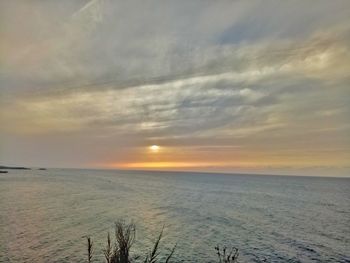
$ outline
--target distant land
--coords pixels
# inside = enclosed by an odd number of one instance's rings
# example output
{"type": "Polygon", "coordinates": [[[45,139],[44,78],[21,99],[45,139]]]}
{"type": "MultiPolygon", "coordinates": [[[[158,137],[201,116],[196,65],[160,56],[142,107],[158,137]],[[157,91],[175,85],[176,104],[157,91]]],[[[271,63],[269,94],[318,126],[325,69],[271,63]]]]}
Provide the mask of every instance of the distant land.
{"type": "Polygon", "coordinates": [[[0,166],[0,170],[8,170],[12,169],[21,170],[31,170],[31,168],[24,167],[20,167],[6,166],[0,166]]]}

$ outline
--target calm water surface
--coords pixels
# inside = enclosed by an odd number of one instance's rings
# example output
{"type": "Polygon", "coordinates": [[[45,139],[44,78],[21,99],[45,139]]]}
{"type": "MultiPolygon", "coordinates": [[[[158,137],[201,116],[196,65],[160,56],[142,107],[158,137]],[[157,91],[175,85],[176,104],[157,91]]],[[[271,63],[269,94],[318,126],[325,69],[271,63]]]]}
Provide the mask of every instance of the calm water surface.
{"type": "Polygon", "coordinates": [[[267,262],[350,262],[350,179],[298,177],[178,173],[140,172],[52,169],[44,171],[11,171],[7,174],[0,174],[0,262],[85,262],[85,244],[84,235],[91,235],[95,241],[96,262],[104,262],[100,252],[103,247],[107,232],[112,231],[114,222],[119,219],[133,220],[137,226],[137,242],[134,247],[138,254],[144,254],[163,226],[165,236],[162,248],[166,251],[178,242],[175,258],[175,262],[214,262],[216,257],[214,248],[216,244],[236,246],[240,249],[240,262],[259,262],[263,260],[267,262]]]}

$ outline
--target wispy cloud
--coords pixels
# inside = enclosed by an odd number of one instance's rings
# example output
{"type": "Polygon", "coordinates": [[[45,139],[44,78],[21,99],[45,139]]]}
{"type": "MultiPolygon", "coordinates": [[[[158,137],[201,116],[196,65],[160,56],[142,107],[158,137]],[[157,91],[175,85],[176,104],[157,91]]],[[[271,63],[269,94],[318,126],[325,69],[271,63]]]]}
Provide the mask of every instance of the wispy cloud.
{"type": "MultiPolygon", "coordinates": [[[[173,149],[172,154],[165,155],[157,163],[182,163],[189,158],[203,168],[210,159],[217,164],[223,160],[226,166],[238,166],[237,162],[268,166],[313,166],[317,165],[348,166],[350,143],[349,108],[350,36],[348,1],[320,1],[316,3],[290,1],[279,3],[272,1],[261,2],[231,1],[209,2],[122,2],[96,0],[92,1],[64,1],[59,5],[52,2],[2,3],[1,10],[3,23],[1,51],[1,121],[6,124],[0,134],[8,141],[4,144],[3,159],[18,163],[24,158],[9,154],[19,141],[36,141],[39,148],[67,141],[69,136],[74,137],[82,148],[97,152],[72,164],[66,159],[57,165],[83,165],[103,159],[125,164],[151,162],[138,149],[150,143],[160,143],[173,149]],[[13,21],[19,17],[25,22],[23,26],[13,21]],[[222,154],[211,155],[222,147],[222,154]],[[198,147],[206,146],[205,155],[198,147]],[[120,147],[113,151],[107,147],[120,147]],[[48,138],[44,145],[42,137],[48,138]],[[179,155],[182,148],[185,154],[179,155]]],[[[32,162],[37,163],[42,156],[39,152],[32,162]]],[[[54,155],[63,156],[62,148],[54,155]]]]}

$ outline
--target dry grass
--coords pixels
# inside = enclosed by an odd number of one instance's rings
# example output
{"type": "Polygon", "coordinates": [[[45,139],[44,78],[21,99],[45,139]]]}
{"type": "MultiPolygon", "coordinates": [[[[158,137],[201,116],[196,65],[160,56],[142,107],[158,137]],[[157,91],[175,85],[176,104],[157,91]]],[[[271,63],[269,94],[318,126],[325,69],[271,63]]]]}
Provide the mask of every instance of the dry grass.
{"type": "Polygon", "coordinates": [[[219,262],[220,263],[234,263],[238,261],[239,252],[237,248],[233,247],[230,249],[229,249],[226,247],[220,248],[218,244],[215,248],[216,249],[219,262]]]}
{"type": "MultiPolygon", "coordinates": [[[[131,263],[135,262],[152,263],[162,263],[159,261],[160,251],[159,249],[161,240],[163,236],[163,228],[155,241],[153,246],[149,253],[145,256],[144,260],[141,260],[140,257],[132,257],[130,254],[131,248],[135,241],[136,229],[133,223],[126,224],[120,221],[115,224],[115,239],[113,242],[108,232],[107,237],[107,243],[105,249],[103,250],[105,261],[107,263],[131,263]]],[[[215,249],[218,255],[219,263],[236,263],[239,256],[238,249],[233,247],[230,251],[225,247],[221,248],[217,245],[215,249]]],[[[87,241],[88,263],[92,263],[93,253],[93,242],[90,237],[86,237],[87,241]]],[[[170,263],[173,255],[176,249],[176,245],[175,245],[165,259],[164,263],[170,263]]]]}
{"type": "Polygon", "coordinates": [[[91,263],[92,262],[93,248],[93,242],[91,238],[90,237],[86,237],[87,239],[87,243],[88,259],[88,263],[91,263]]]}
{"type": "MultiPolygon", "coordinates": [[[[107,263],[130,263],[134,262],[140,258],[138,257],[133,257],[130,255],[130,251],[133,244],[134,244],[136,231],[135,226],[133,223],[126,224],[120,221],[115,224],[115,239],[113,242],[108,232],[107,237],[107,243],[105,249],[103,250],[105,261],[107,263]]],[[[160,254],[159,247],[163,234],[163,229],[159,235],[149,253],[142,262],[147,263],[160,263],[158,259],[160,254]]],[[[90,237],[86,237],[87,239],[88,263],[92,263],[93,249],[93,242],[90,237]]],[[[165,263],[169,263],[175,251],[176,245],[175,245],[166,258],[165,263]]]]}

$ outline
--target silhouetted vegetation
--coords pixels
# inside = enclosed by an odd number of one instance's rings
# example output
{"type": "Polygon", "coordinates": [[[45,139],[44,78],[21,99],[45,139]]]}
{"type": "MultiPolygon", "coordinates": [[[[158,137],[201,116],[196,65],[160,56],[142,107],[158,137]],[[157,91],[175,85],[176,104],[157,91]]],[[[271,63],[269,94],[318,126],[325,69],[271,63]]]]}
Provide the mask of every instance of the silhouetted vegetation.
{"type": "MultiPolygon", "coordinates": [[[[108,232],[107,237],[107,241],[105,249],[103,250],[105,261],[107,263],[130,263],[134,262],[153,263],[160,263],[159,259],[160,253],[159,249],[161,240],[163,236],[163,229],[162,229],[149,253],[143,259],[139,256],[133,257],[130,253],[132,245],[134,244],[136,231],[135,225],[133,223],[127,224],[121,221],[120,221],[115,224],[115,239],[113,242],[108,232]]],[[[237,248],[233,248],[229,250],[224,246],[221,250],[219,246],[216,246],[215,249],[217,253],[219,262],[222,263],[233,263],[237,262],[238,257],[239,253],[237,248]]],[[[92,239],[90,237],[86,237],[87,241],[87,263],[93,263],[93,252],[94,252],[92,239]]],[[[176,249],[176,243],[163,261],[165,263],[170,263],[176,249]]]]}
{"type": "Polygon", "coordinates": [[[88,258],[88,263],[91,263],[92,259],[93,249],[93,243],[90,237],[87,237],[87,242],[88,258]]]}
{"type": "Polygon", "coordinates": [[[237,262],[239,254],[239,252],[237,248],[233,247],[230,249],[226,248],[228,247],[224,247],[221,249],[218,244],[215,248],[215,249],[217,252],[219,263],[232,263],[237,262]]]}

